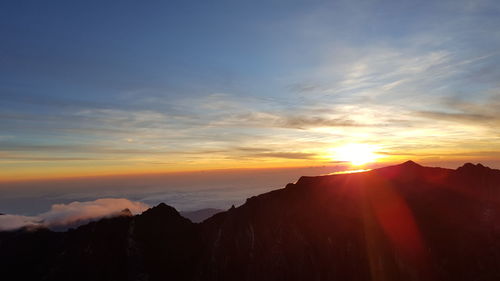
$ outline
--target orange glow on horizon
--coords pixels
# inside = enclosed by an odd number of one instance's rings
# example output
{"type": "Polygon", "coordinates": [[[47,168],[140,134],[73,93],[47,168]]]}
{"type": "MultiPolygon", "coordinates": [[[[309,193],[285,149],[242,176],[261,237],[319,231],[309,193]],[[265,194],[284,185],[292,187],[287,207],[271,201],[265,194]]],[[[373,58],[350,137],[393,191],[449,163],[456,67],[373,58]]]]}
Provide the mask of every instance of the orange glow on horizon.
{"type": "Polygon", "coordinates": [[[160,174],[223,170],[264,169],[297,168],[331,166],[343,166],[343,170],[351,172],[401,163],[411,159],[423,165],[428,164],[444,167],[455,168],[466,162],[481,162],[486,164],[493,159],[464,155],[453,155],[448,151],[441,153],[434,151],[420,151],[415,154],[406,155],[402,152],[383,149],[371,144],[351,143],[331,148],[318,148],[314,150],[297,150],[298,154],[303,153],[311,156],[300,159],[285,159],[273,157],[259,158],[244,158],[240,160],[213,155],[190,161],[181,158],[171,159],[163,163],[159,157],[138,159],[128,158],[109,161],[26,161],[5,160],[0,161],[0,183],[12,182],[45,180],[109,176],[118,176],[160,174]],[[422,158],[430,153],[443,156],[439,159],[422,158]]]}
{"type": "Polygon", "coordinates": [[[160,165],[147,165],[131,164],[127,166],[104,167],[100,166],[70,167],[72,166],[55,168],[45,167],[43,169],[37,168],[22,170],[0,171],[0,183],[45,180],[59,180],[81,178],[106,177],[139,176],[165,174],[174,174],[204,172],[249,170],[265,170],[276,169],[299,168],[330,166],[331,164],[319,161],[313,163],[304,161],[290,161],[288,162],[251,163],[245,162],[241,162],[230,165],[226,163],[214,164],[184,165],[180,165],[173,167],[167,167],[160,165]]]}

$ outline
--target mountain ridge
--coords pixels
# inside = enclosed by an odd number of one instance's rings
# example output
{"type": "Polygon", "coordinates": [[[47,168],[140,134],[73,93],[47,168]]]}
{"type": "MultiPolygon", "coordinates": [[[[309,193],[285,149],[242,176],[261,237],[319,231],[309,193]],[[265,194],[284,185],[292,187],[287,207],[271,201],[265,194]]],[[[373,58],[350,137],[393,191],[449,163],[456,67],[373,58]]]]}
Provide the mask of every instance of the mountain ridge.
{"type": "Polygon", "coordinates": [[[248,198],[244,204],[214,215],[200,223],[192,223],[173,208],[162,203],[139,215],[105,219],[62,233],[40,230],[32,232],[20,231],[0,233],[0,275],[19,279],[42,280],[205,280],[471,280],[497,280],[500,276],[500,210],[497,198],[500,194],[500,171],[480,165],[466,164],[454,170],[422,166],[414,162],[406,162],[401,164],[359,173],[309,177],[301,177],[298,181],[283,188],[248,198]],[[30,272],[20,270],[23,268],[35,268],[30,272]]]}

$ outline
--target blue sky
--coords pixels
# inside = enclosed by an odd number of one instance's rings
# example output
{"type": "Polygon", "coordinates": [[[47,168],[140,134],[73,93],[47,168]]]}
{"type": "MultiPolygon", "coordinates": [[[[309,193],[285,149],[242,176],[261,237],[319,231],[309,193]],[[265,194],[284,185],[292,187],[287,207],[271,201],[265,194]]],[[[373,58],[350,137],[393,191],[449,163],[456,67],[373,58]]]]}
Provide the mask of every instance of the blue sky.
{"type": "Polygon", "coordinates": [[[500,4],[495,1],[126,1],[4,1],[0,5],[0,154],[0,177],[13,178],[105,173],[189,170],[216,168],[304,165],[322,165],[337,161],[330,150],[347,143],[370,143],[384,157],[414,158],[431,161],[477,159],[492,163],[500,159],[500,68],[500,4]]]}

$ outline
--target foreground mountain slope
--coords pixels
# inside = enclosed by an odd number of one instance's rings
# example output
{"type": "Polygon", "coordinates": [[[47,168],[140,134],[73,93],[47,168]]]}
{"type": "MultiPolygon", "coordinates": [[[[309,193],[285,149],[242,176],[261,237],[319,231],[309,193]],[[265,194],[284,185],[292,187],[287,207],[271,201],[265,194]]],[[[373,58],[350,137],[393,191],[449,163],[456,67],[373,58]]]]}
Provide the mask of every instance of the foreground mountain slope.
{"type": "Polygon", "coordinates": [[[467,164],[456,170],[423,167],[412,162],[362,173],[300,178],[298,182],[287,187],[251,198],[243,205],[218,214],[198,225],[180,216],[176,210],[162,203],[138,216],[125,216],[97,221],[65,233],[59,233],[43,230],[31,232],[21,231],[0,233],[0,275],[18,279],[33,280],[333,280],[500,280],[500,171],[477,165],[467,164]]]}

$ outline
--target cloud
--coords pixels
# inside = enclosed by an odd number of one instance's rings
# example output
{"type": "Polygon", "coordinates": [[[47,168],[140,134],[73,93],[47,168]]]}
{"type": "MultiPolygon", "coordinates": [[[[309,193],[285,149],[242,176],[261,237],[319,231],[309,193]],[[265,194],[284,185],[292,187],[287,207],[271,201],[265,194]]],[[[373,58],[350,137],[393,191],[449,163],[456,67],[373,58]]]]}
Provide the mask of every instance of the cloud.
{"type": "Polygon", "coordinates": [[[0,231],[5,231],[18,229],[24,227],[31,227],[31,226],[35,227],[40,225],[40,223],[38,222],[36,217],[25,216],[17,215],[12,215],[7,214],[3,215],[0,215],[0,231]]]}
{"type": "Polygon", "coordinates": [[[127,208],[133,214],[139,214],[150,207],[142,202],[131,201],[123,198],[104,198],[93,201],[79,202],[77,201],[66,204],[54,204],[49,211],[35,216],[24,216],[7,214],[0,216],[0,231],[13,230],[25,227],[46,227],[55,230],[65,230],[71,227],[75,227],[86,223],[108,217],[123,215],[122,211],[127,208]]]}
{"type": "Polygon", "coordinates": [[[239,114],[230,114],[223,116],[217,120],[212,122],[212,126],[241,127],[239,128],[251,127],[265,129],[276,128],[304,130],[313,128],[334,127],[356,127],[377,126],[374,124],[367,124],[355,121],[346,116],[337,114],[322,115],[317,112],[310,110],[298,108],[296,113],[286,112],[268,112],[256,111],[239,114]]]}
{"type": "Polygon", "coordinates": [[[151,151],[146,149],[126,149],[114,148],[110,146],[90,145],[74,145],[70,144],[66,145],[47,145],[25,144],[20,144],[12,142],[2,142],[0,151],[8,151],[21,152],[28,151],[30,152],[43,151],[55,153],[60,152],[70,152],[93,153],[116,154],[140,154],[151,153],[151,151]]]}
{"type": "Polygon", "coordinates": [[[475,100],[471,101],[456,97],[450,97],[440,100],[440,103],[445,110],[429,110],[417,111],[415,112],[417,116],[435,120],[440,120],[452,122],[473,124],[481,126],[492,126],[497,127],[500,123],[500,116],[499,112],[500,104],[500,95],[496,93],[480,100],[475,100]]]}
{"type": "Polygon", "coordinates": [[[253,157],[274,158],[295,159],[311,159],[315,158],[316,154],[312,153],[292,152],[271,152],[267,153],[261,153],[250,155],[248,156],[253,157]]]}
{"type": "Polygon", "coordinates": [[[488,121],[493,119],[492,117],[485,115],[477,113],[453,113],[434,111],[420,111],[416,113],[423,117],[431,119],[436,119],[449,121],[462,122],[474,122],[472,123],[488,121]]]}
{"type": "Polygon", "coordinates": [[[348,119],[349,118],[326,118],[318,116],[290,116],[285,119],[282,126],[286,128],[290,128],[301,129],[319,127],[358,127],[369,126],[367,125],[358,123],[348,119]]]}

